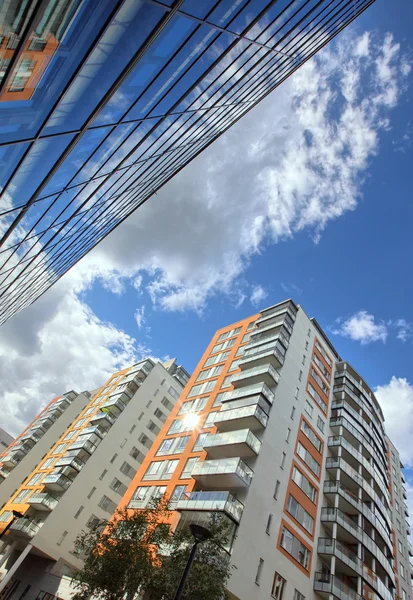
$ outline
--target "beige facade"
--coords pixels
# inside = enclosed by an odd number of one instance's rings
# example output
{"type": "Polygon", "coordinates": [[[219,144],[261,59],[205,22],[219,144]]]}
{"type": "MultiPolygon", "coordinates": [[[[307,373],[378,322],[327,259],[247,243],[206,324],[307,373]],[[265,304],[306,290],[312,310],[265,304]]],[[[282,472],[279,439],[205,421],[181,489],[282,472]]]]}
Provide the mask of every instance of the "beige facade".
{"type": "Polygon", "coordinates": [[[68,575],[81,566],[81,558],[75,554],[74,543],[77,535],[96,520],[110,518],[178,398],[188,377],[187,373],[173,360],[163,364],[147,359],[114,375],[92,395],[84,396],[83,406],[79,406],[58,436],[54,437],[53,444],[31,470],[23,484],[10,496],[0,515],[0,525],[8,528],[3,537],[3,557],[0,561],[3,578],[0,584],[0,592],[5,587],[16,600],[27,587],[26,600],[37,598],[41,591],[61,597],[67,597],[71,594],[68,575]],[[23,518],[13,519],[13,509],[25,514],[23,518]]]}

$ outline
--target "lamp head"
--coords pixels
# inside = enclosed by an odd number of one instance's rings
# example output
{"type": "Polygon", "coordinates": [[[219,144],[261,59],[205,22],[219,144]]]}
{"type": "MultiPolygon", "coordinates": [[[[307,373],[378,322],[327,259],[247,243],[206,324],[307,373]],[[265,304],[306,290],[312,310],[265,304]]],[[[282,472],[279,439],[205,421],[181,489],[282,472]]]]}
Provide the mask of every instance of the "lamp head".
{"type": "Polygon", "coordinates": [[[202,526],[197,524],[191,523],[189,527],[194,538],[196,543],[204,542],[212,537],[212,533],[209,530],[202,526]]]}

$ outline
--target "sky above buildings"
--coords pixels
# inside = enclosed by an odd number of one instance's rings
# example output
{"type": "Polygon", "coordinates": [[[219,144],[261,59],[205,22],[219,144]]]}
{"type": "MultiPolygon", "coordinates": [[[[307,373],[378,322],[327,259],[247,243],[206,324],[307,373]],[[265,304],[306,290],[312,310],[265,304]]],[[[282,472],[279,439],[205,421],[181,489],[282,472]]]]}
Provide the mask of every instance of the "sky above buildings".
{"type": "Polygon", "coordinates": [[[411,235],[413,172],[413,42],[412,38],[413,6],[404,0],[379,0],[319,55],[300,70],[203,153],[32,306],[3,326],[0,334],[2,427],[16,435],[50,398],[70,389],[91,389],[101,384],[112,371],[146,354],[160,358],[175,356],[182,365],[192,371],[214,331],[290,296],[319,321],[342,357],[351,363],[377,392],[385,411],[388,432],[400,450],[413,487],[413,333],[412,276],[413,240],[411,235]]]}

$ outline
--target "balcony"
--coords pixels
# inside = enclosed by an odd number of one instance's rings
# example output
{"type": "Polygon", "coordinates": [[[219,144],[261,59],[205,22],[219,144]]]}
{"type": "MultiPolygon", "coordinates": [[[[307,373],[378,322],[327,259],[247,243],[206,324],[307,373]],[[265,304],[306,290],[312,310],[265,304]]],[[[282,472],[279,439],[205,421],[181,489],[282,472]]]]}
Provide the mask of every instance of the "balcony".
{"type": "MultiPolygon", "coordinates": [[[[98,446],[89,439],[82,435],[77,440],[72,443],[70,447],[70,451],[77,450],[81,450],[87,452],[90,456],[96,449],[97,447],[98,446]]],[[[93,433],[94,438],[96,437],[93,433]]],[[[74,456],[74,454],[71,455],[74,456]]]]}
{"type": "Polygon", "coordinates": [[[269,387],[271,387],[278,383],[281,374],[270,364],[264,364],[253,368],[241,371],[241,372],[234,375],[231,382],[235,389],[239,388],[245,385],[251,385],[263,382],[269,387]]]}
{"type": "Polygon", "coordinates": [[[72,484],[72,480],[62,473],[49,473],[44,479],[42,483],[48,489],[55,491],[64,491],[72,484]]]}
{"type": "Polygon", "coordinates": [[[267,363],[271,363],[276,368],[281,367],[284,363],[285,349],[284,352],[279,348],[281,347],[277,339],[275,342],[273,342],[250,348],[247,346],[239,366],[242,370],[247,365],[249,367],[256,366],[267,363]]]}
{"type": "Polygon", "coordinates": [[[233,401],[244,397],[248,397],[258,395],[262,396],[271,404],[274,402],[275,395],[265,383],[261,383],[249,386],[248,386],[235,390],[231,390],[225,393],[222,399],[222,403],[233,401]]]}
{"type": "Polygon", "coordinates": [[[116,418],[126,407],[129,400],[128,396],[124,393],[120,393],[109,397],[108,401],[103,404],[99,409],[104,413],[109,413],[116,418]]]}
{"type": "Polygon", "coordinates": [[[296,309],[292,306],[290,302],[268,308],[261,312],[261,316],[256,322],[256,326],[264,322],[268,321],[268,319],[282,316],[283,320],[287,314],[291,318],[294,323],[296,315],[296,309]]]}
{"type": "Polygon", "coordinates": [[[248,488],[252,480],[253,472],[240,458],[230,458],[228,459],[209,460],[197,463],[194,467],[191,474],[192,478],[198,482],[202,487],[226,490],[237,489],[243,489],[248,488]]]}
{"type": "Polygon", "coordinates": [[[19,518],[12,523],[10,527],[10,531],[11,531],[18,536],[24,538],[28,539],[32,539],[36,535],[40,528],[40,524],[33,522],[26,518],[19,518]]]}
{"type": "Polygon", "coordinates": [[[24,434],[21,438],[22,443],[28,442],[33,444],[33,446],[39,441],[44,434],[46,432],[40,427],[33,428],[35,427],[33,427],[24,434]]]}
{"type": "Polygon", "coordinates": [[[50,512],[54,509],[58,502],[58,500],[51,495],[46,493],[38,493],[33,495],[27,500],[27,504],[28,504],[37,510],[42,511],[50,512]]]}
{"type": "Polygon", "coordinates": [[[78,472],[84,467],[85,463],[81,460],[74,456],[64,456],[60,459],[59,459],[55,465],[57,467],[68,467],[78,472]]]}
{"type": "Polygon", "coordinates": [[[241,518],[244,506],[229,491],[213,491],[209,492],[199,491],[194,492],[185,493],[177,503],[176,510],[181,511],[186,511],[195,510],[193,511],[223,512],[237,523],[239,523],[241,518]]]}
{"type": "Polygon", "coordinates": [[[98,412],[98,413],[91,417],[90,422],[91,424],[95,424],[100,426],[103,429],[107,431],[115,422],[115,420],[110,414],[101,412],[98,412]]]}
{"type": "Polygon", "coordinates": [[[247,429],[242,430],[213,434],[209,434],[204,443],[204,449],[207,453],[208,457],[214,459],[218,458],[245,457],[256,457],[259,453],[261,446],[261,442],[252,432],[247,429]]]}
{"type": "Polygon", "coordinates": [[[408,552],[410,557],[413,557],[413,548],[410,542],[408,542],[408,552]]]}
{"type": "Polygon", "coordinates": [[[219,432],[231,431],[240,429],[261,430],[267,426],[268,420],[268,416],[257,404],[248,406],[226,410],[220,410],[216,415],[214,423],[219,432]]]}
{"type": "Polygon", "coordinates": [[[49,429],[54,423],[57,420],[55,416],[47,413],[45,413],[42,417],[38,419],[38,423],[43,427],[47,429],[49,429]]]}
{"type": "Polygon", "coordinates": [[[91,426],[84,429],[83,428],[81,434],[83,438],[83,436],[93,434],[97,436],[101,439],[106,435],[107,431],[105,431],[99,428],[99,426],[95,425],[96,426],[91,426]]]}
{"type": "Polygon", "coordinates": [[[67,409],[70,405],[70,403],[69,399],[68,399],[64,397],[61,398],[55,402],[53,406],[61,408],[63,411],[67,409]]]}
{"type": "Polygon", "coordinates": [[[2,464],[10,469],[16,467],[19,461],[11,454],[9,454],[0,458],[0,460],[2,464]]]}
{"type": "Polygon", "coordinates": [[[351,588],[337,577],[328,573],[316,572],[315,576],[313,589],[324,598],[328,598],[330,594],[331,594],[340,600],[364,600],[353,588],[351,588]]]}
{"type": "Polygon", "coordinates": [[[361,576],[363,572],[363,564],[360,558],[351,550],[339,541],[331,538],[318,538],[318,546],[317,550],[320,555],[334,556],[338,559],[345,565],[343,570],[350,571],[346,574],[353,576],[357,575],[361,576]],[[349,570],[345,568],[349,566],[349,570]]]}

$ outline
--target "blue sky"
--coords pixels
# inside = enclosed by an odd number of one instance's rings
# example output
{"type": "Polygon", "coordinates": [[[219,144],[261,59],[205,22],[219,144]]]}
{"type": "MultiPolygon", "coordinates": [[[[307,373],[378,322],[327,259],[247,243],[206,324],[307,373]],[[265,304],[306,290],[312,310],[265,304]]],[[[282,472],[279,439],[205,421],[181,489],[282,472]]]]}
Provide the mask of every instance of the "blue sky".
{"type": "MultiPolygon", "coordinates": [[[[412,224],[413,154],[412,38],[413,5],[403,0],[378,0],[313,62],[305,66],[198,158],[31,307],[4,326],[0,343],[0,376],[9,383],[2,392],[6,427],[16,433],[51,397],[68,389],[90,389],[100,384],[110,372],[147,352],[156,357],[175,356],[182,365],[192,371],[214,330],[291,296],[322,325],[340,354],[362,374],[373,388],[380,386],[379,395],[387,411],[389,430],[408,464],[413,468],[413,381],[412,224]]],[[[413,470],[408,473],[413,487],[413,470]]]]}

